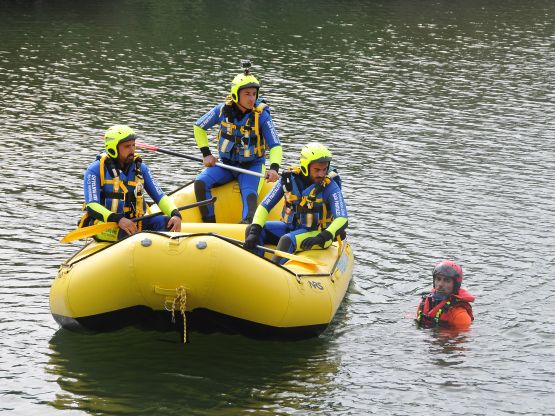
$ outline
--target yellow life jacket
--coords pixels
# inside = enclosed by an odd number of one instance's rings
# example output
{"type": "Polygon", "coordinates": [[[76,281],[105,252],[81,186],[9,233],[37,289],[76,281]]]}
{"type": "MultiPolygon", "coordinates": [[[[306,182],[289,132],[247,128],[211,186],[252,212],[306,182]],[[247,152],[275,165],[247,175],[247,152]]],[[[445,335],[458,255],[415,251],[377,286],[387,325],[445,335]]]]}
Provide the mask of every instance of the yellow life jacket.
{"type": "MultiPolygon", "coordinates": [[[[295,166],[283,172],[281,181],[283,187],[285,203],[282,212],[281,220],[286,223],[302,226],[310,230],[325,229],[333,220],[327,209],[326,205],[323,200],[323,189],[331,183],[332,176],[327,175],[321,184],[312,184],[305,188],[300,187],[296,177],[302,175],[300,168],[295,166]]],[[[333,176],[338,174],[332,171],[333,176]]]]}
{"type": "Polygon", "coordinates": [[[233,122],[233,115],[232,109],[233,103],[229,97],[221,108],[220,117],[224,115],[224,119],[220,124],[220,129],[218,133],[218,148],[220,157],[241,163],[251,162],[260,157],[264,157],[266,148],[266,142],[260,133],[259,118],[263,111],[267,106],[264,102],[258,100],[243,125],[238,125],[233,122]]]}
{"type": "MultiPolygon", "coordinates": [[[[135,155],[134,162],[134,171],[135,175],[133,180],[122,180],[120,177],[120,171],[117,167],[115,161],[106,154],[99,156],[100,161],[99,170],[100,174],[101,204],[113,212],[122,214],[128,218],[142,217],[145,213],[144,188],[144,181],[141,171],[141,166],[142,160],[138,154],[135,155]]],[[[86,211],[79,222],[80,227],[91,224],[86,224],[87,218],[91,217],[86,211]]],[[[137,225],[139,232],[142,228],[142,221],[139,221],[137,225]]],[[[85,208],[85,204],[83,204],[83,211],[85,208]]]]}

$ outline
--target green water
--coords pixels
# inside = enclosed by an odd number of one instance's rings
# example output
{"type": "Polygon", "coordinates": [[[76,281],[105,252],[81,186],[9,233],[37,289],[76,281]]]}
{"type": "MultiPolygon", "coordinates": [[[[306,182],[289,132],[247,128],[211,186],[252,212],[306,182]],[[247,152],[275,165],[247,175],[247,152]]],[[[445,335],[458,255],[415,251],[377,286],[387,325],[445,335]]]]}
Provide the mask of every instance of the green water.
{"type": "MultiPolygon", "coordinates": [[[[259,1],[5,1],[0,2],[0,278],[0,412],[7,414],[374,414],[553,414],[555,335],[553,325],[555,228],[553,195],[555,179],[554,33],[555,3],[549,0],[513,1],[259,1]],[[191,343],[183,347],[175,334],[128,329],[108,334],[78,334],[59,330],[49,312],[48,293],[58,265],[80,247],[58,244],[80,215],[83,171],[100,149],[102,132],[114,123],[130,123],[145,141],[197,156],[191,123],[223,99],[244,57],[251,58],[284,147],[285,165],[293,164],[302,145],[314,139],[329,145],[341,174],[350,217],[349,238],[356,256],[354,283],[329,330],[319,338],[296,342],[259,341],[226,334],[191,334],[191,343]],[[465,269],[464,286],[477,296],[473,329],[459,334],[416,330],[411,319],[420,294],[430,286],[433,262],[446,257],[457,259],[465,269]]],[[[200,169],[197,163],[156,154],[143,156],[167,192],[194,178],[200,169]]]]}

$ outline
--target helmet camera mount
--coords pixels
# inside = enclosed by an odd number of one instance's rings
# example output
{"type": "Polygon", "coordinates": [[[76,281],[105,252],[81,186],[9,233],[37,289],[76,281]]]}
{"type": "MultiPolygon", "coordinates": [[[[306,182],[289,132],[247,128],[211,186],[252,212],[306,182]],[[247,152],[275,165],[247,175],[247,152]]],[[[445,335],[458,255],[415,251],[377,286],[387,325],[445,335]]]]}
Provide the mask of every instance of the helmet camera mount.
{"type": "Polygon", "coordinates": [[[244,70],[244,74],[249,76],[252,65],[251,61],[248,59],[242,59],[241,61],[241,65],[244,70]]]}

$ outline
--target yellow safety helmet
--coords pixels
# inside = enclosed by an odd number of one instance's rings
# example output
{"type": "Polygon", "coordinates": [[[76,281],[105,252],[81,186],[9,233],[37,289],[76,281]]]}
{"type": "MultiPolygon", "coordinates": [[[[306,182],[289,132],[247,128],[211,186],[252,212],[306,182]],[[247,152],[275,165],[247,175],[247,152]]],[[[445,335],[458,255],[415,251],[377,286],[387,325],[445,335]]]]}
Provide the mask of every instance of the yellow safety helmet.
{"type": "Polygon", "coordinates": [[[256,77],[250,74],[240,73],[233,79],[230,90],[230,94],[233,102],[237,103],[239,99],[239,92],[241,89],[253,87],[257,89],[257,99],[258,97],[258,91],[260,87],[260,84],[256,77]]]}
{"type": "Polygon", "coordinates": [[[309,170],[309,165],[314,162],[328,162],[328,168],[332,158],[332,153],[323,145],[319,143],[315,142],[311,142],[304,146],[302,150],[301,149],[300,164],[301,172],[306,176],[308,176],[309,170]]]}
{"type": "Polygon", "coordinates": [[[117,158],[118,156],[117,146],[121,143],[126,141],[133,140],[137,138],[134,131],[127,125],[114,125],[108,129],[105,133],[104,137],[105,143],[105,149],[108,155],[113,158],[117,158]]]}

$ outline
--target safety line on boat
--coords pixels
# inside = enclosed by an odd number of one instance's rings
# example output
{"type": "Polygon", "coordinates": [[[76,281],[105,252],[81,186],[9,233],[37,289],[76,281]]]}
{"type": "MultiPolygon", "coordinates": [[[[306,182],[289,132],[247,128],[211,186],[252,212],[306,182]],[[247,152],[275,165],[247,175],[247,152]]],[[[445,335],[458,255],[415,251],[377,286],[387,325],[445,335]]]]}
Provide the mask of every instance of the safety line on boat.
{"type": "Polygon", "coordinates": [[[179,301],[179,307],[181,314],[183,318],[183,344],[187,343],[186,320],[186,314],[185,316],[186,308],[186,289],[183,285],[175,289],[176,295],[173,301],[172,306],[172,323],[175,323],[175,315],[176,305],[179,301]]]}

